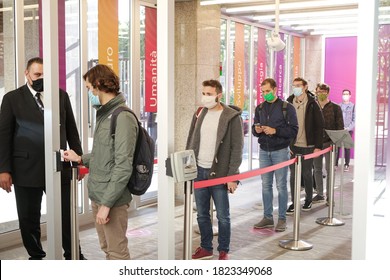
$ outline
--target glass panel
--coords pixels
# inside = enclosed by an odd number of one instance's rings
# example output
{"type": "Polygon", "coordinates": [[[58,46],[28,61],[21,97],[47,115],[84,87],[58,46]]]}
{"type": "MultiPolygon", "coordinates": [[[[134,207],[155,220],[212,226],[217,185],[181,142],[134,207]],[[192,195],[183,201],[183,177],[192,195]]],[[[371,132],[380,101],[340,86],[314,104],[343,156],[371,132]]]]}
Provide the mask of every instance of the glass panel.
{"type": "Polygon", "coordinates": [[[38,0],[24,0],[24,17],[25,47],[25,59],[26,63],[31,58],[39,56],[40,52],[40,14],[39,9],[38,0]]]}
{"type": "MultiPolygon", "coordinates": [[[[81,106],[81,96],[79,91],[80,87],[80,55],[79,32],[79,0],[67,0],[65,3],[65,42],[59,40],[60,48],[60,56],[64,54],[61,52],[61,48],[64,47],[66,60],[65,59],[66,82],[65,86],[71,102],[73,113],[78,127],[80,138],[81,136],[81,118],[80,114],[82,109],[81,106]]],[[[78,202],[79,214],[83,213],[84,205],[83,205],[85,189],[84,188],[84,180],[79,181],[78,194],[78,202]]],[[[62,26],[59,27],[60,32],[59,37],[60,37],[62,26]]]]}
{"type": "Polygon", "coordinates": [[[227,89],[226,85],[227,81],[226,73],[227,53],[227,22],[225,19],[221,19],[221,23],[220,34],[221,39],[220,48],[221,48],[220,53],[220,81],[223,88],[223,93],[225,96],[225,93],[227,89]]]}
{"type": "MultiPolygon", "coordinates": [[[[253,67],[254,71],[253,80],[253,91],[252,95],[253,101],[252,103],[253,105],[252,109],[253,115],[249,117],[253,120],[255,111],[255,109],[259,101],[258,99],[257,101],[257,95],[258,95],[257,91],[260,86],[260,81],[258,81],[259,73],[260,71],[264,70],[263,65],[261,67],[258,62],[259,57],[259,48],[258,44],[259,34],[259,29],[255,27],[253,34],[254,62],[253,60],[254,65],[253,67]]],[[[249,136],[252,137],[252,154],[251,158],[252,162],[252,169],[260,168],[259,167],[259,149],[258,138],[254,136],[253,135],[251,131],[252,131],[250,126],[249,129],[249,136]]]]}

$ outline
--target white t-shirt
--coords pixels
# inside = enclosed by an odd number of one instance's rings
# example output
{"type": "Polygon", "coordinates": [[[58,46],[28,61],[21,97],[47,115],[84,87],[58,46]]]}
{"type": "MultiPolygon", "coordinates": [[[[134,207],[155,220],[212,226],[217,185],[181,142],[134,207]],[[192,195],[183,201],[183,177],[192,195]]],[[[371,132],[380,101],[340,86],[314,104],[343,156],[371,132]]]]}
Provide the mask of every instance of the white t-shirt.
{"type": "Polygon", "coordinates": [[[208,111],[203,120],[200,131],[200,144],[198,158],[198,166],[205,168],[211,168],[214,157],[217,137],[218,127],[220,117],[223,110],[213,111],[208,110],[208,111]]]}

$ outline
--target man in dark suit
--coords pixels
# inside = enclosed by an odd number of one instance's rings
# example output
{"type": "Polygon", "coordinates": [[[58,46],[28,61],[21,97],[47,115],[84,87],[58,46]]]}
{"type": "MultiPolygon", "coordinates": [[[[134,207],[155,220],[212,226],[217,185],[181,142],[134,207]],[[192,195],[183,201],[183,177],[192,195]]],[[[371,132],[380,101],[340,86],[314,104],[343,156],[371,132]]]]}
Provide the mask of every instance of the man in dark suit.
{"type": "MultiPolygon", "coordinates": [[[[45,190],[45,159],[44,126],[44,113],[43,102],[44,94],[51,94],[47,92],[43,93],[43,60],[38,57],[29,60],[25,71],[27,83],[17,89],[6,94],[3,99],[0,111],[0,187],[11,193],[11,185],[14,185],[20,231],[24,245],[31,259],[41,259],[47,256],[41,245],[41,237],[40,224],[42,195],[45,190]]],[[[68,145],[80,155],[82,150],[78,132],[69,97],[65,91],[59,90],[60,130],[60,148],[66,150],[68,145]]],[[[61,176],[61,199],[62,221],[62,242],[65,259],[71,259],[70,212],[70,186],[71,172],[70,163],[64,161],[61,176]]],[[[80,260],[84,258],[80,249],[80,260]]]]}

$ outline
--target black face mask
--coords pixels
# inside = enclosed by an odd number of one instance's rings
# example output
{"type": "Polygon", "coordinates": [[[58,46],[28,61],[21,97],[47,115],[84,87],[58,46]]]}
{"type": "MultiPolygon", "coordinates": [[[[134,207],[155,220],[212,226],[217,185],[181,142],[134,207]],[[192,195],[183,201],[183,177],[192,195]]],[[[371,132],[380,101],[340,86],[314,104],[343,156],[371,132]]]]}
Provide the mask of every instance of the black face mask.
{"type": "Polygon", "coordinates": [[[43,78],[39,78],[41,79],[38,79],[34,81],[32,81],[32,86],[31,86],[34,90],[38,92],[42,92],[43,90],[43,84],[44,86],[43,78]]]}

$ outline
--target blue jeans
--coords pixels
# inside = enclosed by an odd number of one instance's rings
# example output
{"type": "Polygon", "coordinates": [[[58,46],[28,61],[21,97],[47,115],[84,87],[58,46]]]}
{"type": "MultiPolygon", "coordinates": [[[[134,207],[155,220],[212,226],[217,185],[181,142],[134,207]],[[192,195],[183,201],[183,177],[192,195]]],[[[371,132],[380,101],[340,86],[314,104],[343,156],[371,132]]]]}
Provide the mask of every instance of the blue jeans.
{"type": "MultiPolygon", "coordinates": [[[[278,218],[282,220],[286,220],[286,213],[288,200],[287,181],[288,166],[261,175],[262,181],[262,194],[264,210],[264,216],[268,219],[273,219],[273,178],[275,173],[276,187],[278,191],[278,199],[279,211],[278,218]]],[[[285,148],[280,150],[274,151],[265,151],[261,149],[259,154],[260,158],[260,168],[268,167],[289,160],[289,148],[285,148]]]]}
{"type": "MultiPolygon", "coordinates": [[[[226,186],[223,184],[210,187],[195,189],[195,198],[197,209],[197,219],[201,237],[201,247],[209,251],[213,251],[212,239],[213,241],[213,235],[210,211],[210,200],[212,196],[216,208],[218,223],[218,251],[222,251],[229,252],[231,233],[231,227],[228,192],[226,186]]],[[[198,166],[198,175],[195,181],[207,180],[211,169],[206,169],[198,166]]]]}

